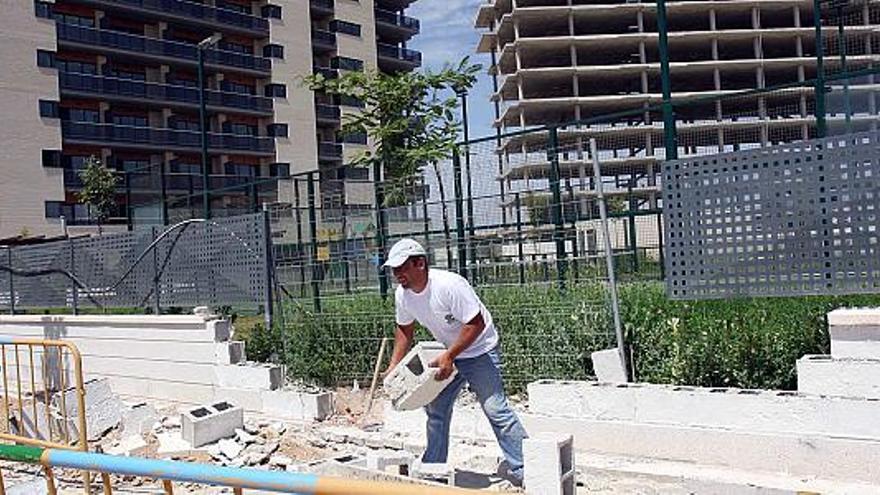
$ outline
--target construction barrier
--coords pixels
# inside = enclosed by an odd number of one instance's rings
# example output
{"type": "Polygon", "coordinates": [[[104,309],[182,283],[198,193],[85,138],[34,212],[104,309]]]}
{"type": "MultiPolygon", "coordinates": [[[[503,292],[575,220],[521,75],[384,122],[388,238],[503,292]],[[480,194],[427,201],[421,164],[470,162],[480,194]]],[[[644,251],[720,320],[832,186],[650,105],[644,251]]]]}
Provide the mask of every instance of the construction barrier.
{"type": "Polygon", "coordinates": [[[455,488],[344,479],[307,474],[224,467],[206,464],[159,460],[26,446],[16,446],[0,445],[0,460],[42,465],[45,470],[48,491],[50,495],[57,494],[52,468],[67,468],[104,473],[104,495],[113,494],[109,474],[136,476],[161,480],[166,494],[173,495],[173,481],[233,488],[236,494],[241,494],[244,488],[279,493],[294,493],[310,495],[465,495],[476,491],[455,488]]]}
{"type": "MultiPolygon", "coordinates": [[[[2,379],[2,411],[5,428],[0,433],[0,439],[18,444],[88,452],[88,441],[84,384],[81,355],[76,346],[68,342],[58,340],[15,338],[0,336],[0,363],[2,379]]],[[[90,484],[88,472],[83,472],[86,494],[90,484]]]]}

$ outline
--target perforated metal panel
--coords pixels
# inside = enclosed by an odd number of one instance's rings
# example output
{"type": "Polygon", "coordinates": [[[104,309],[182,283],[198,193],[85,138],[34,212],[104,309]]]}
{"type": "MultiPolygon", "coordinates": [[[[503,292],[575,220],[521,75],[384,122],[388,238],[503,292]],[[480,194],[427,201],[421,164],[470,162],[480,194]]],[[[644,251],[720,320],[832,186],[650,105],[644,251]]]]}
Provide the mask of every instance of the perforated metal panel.
{"type": "Polygon", "coordinates": [[[667,287],[670,297],[680,299],[722,298],[740,296],[773,296],[880,292],[880,258],[878,254],[877,212],[880,199],[880,138],[875,131],[746,151],[666,162],[663,173],[667,287]]]}
{"type": "MultiPolygon", "coordinates": [[[[109,307],[155,306],[158,291],[158,305],[190,307],[201,305],[259,305],[265,302],[268,276],[266,250],[267,236],[264,217],[261,213],[218,219],[209,223],[194,223],[170,233],[123,278],[126,272],[163,230],[159,228],[89,237],[33,246],[24,246],[0,250],[0,264],[8,264],[8,253],[12,252],[12,267],[21,270],[34,270],[57,268],[71,271],[89,289],[74,292],[72,282],[64,275],[47,275],[36,277],[13,276],[15,308],[72,307],[75,294],[79,307],[91,306],[87,294],[103,305],[109,307]]],[[[9,309],[9,276],[0,272],[0,309],[9,309]]]]}

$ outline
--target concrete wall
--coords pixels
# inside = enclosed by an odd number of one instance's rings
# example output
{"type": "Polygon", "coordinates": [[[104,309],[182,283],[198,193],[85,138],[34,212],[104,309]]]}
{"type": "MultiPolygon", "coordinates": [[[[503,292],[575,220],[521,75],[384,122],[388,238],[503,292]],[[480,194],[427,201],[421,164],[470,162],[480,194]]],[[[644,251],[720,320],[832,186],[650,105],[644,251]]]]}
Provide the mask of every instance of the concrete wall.
{"type": "Polygon", "coordinates": [[[62,173],[60,169],[46,169],[41,166],[41,149],[61,149],[60,119],[42,119],[39,114],[39,99],[59,101],[57,74],[56,69],[36,67],[37,49],[56,51],[54,21],[36,17],[33,2],[29,1],[3,2],[0,20],[0,64],[4,69],[0,81],[0,107],[6,122],[0,129],[0,142],[4,146],[0,159],[0,182],[4,190],[0,197],[0,238],[14,236],[22,233],[59,235],[59,227],[45,218],[44,200],[64,200],[62,173]]]}

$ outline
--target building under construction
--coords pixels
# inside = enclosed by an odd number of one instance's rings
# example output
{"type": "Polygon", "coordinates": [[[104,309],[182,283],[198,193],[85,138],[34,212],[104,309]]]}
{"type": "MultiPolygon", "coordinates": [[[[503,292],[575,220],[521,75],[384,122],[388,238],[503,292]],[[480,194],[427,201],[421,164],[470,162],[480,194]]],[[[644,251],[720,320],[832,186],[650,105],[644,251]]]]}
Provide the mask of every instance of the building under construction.
{"type": "MultiPolygon", "coordinates": [[[[497,87],[492,97],[496,108],[498,174],[509,201],[512,191],[528,191],[549,196],[546,185],[551,171],[546,149],[558,150],[560,176],[573,197],[581,196],[581,204],[594,193],[588,140],[596,137],[606,192],[623,197],[632,210],[659,206],[659,162],[667,158],[662,112],[663,84],[657,2],[630,0],[492,0],[479,7],[475,26],[483,30],[477,52],[492,54],[489,71],[497,87]],[[504,137],[509,132],[557,124],[556,136],[536,131],[504,137]]],[[[817,65],[824,64],[823,75],[869,69],[880,53],[880,2],[822,2],[820,21],[822,57],[817,57],[817,31],[813,0],[716,0],[712,1],[670,1],[665,4],[668,39],[669,81],[674,109],[678,156],[709,154],[808,138],[817,134],[816,89],[817,65]],[[743,90],[773,88],[785,85],[789,87],[742,96],[743,90]]],[[[876,100],[873,76],[838,82],[828,77],[823,115],[829,132],[876,127],[876,100]]]]}

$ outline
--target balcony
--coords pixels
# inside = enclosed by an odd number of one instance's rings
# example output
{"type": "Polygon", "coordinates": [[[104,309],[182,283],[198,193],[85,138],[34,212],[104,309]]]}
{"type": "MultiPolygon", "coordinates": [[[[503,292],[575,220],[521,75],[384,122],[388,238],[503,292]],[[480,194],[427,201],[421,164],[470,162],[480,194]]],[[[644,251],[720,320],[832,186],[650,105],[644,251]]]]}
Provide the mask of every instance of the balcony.
{"type": "MultiPolygon", "coordinates": [[[[62,138],[65,143],[71,143],[101,145],[113,144],[118,146],[139,149],[199,151],[201,142],[201,133],[197,132],[162,128],[139,127],[83,122],[62,122],[62,138]]],[[[240,154],[259,155],[275,155],[275,142],[273,138],[242,135],[208,133],[208,150],[216,153],[232,151],[240,154]]]]}
{"type": "Polygon", "coordinates": [[[336,79],[338,76],[338,70],[333,68],[325,67],[320,67],[316,66],[312,68],[315,75],[319,74],[323,75],[325,79],[336,79]]]}
{"type": "Polygon", "coordinates": [[[321,52],[333,51],[337,48],[336,33],[324,30],[316,29],[311,32],[312,46],[314,51],[321,52]]]}
{"type": "Polygon", "coordinates": [[[420,24],[418,20],[396,12],[375,8],[375,15],[377,28],[384,38],[399,41],[404,41],[419,33],[420,29],[420,24]]]}
{"type": "Polygon", "coordinates": [[[310,0],[310,10],[313,15],[318,14],[316,15],[331,16],[334,14],[334,0],[310,0]]]}
{"type": "Polygon", "coordinates": [[[377,48],[378,60],[381,70],[390,71],[392,72],[413,70],[421,65],[421,53],[417,51],[393,45],[381,43],[377,43],[377,48]]]}
{"type": "Polygon", "coordinates": [[[338,125],[341,121],[341,113],[340,109],[337,105],[323,104],[318,103],[315,105],[316,115],[316,119],[318,123],[325,124],[338,125]]]}
{"type": "Polygon", "coordinates": [[[84,0],[88,3],[96,6],[135,14],[130,17],[141,17],[150,16],[162,19],[178,20],[193,24],[198,24],[206,27],[221,28],[251,35],[267,36],[269,32],[269,22],[264,18],[186,0],[84,0]]]}
{"type": "MultiPolygon", "coordinates": [[[[60,23],[56,23],[59,47],[67,45],[76,48],[92,49],[99,48],[102,53],[115,52],[162,62],[184,62],[194,67],[197,63],[198,53],[197,45],[163,40],[108,30],[102,30],[60,23]]],[[[265,75],[271,74],[271,59],[222,50],[206,50],[205,55],[205,64],[209,66],[238,70],[244,72],[265,75]]]]}
{"type": "Polygon", "coordinates": [[[319,161],[341,161],[343,152],[341,144],[330,142],[320,142],[318,146],[318,157],[319,161]]]}
{"type": "MultiPolygon", "coordinates": [[[[128,101],[138,103],[150,103],[191,108],[199,108],[199,89],[190,87],[152,83],[92,75],[59,72],[59,85],[62,95],[83,96],[95,96],[109,100],[128,101]]],[[[245,94],[213,91],[205,91],[206,104],[209,109],[218,110],[232,109],[247,113],[269,116],[273,115],[273,100],[269,98],[245,94]]]]}

